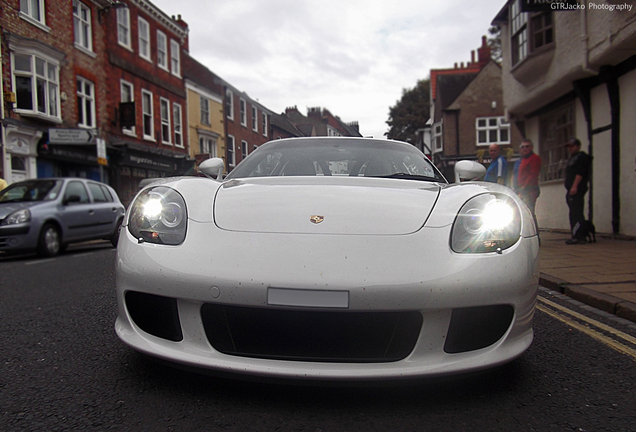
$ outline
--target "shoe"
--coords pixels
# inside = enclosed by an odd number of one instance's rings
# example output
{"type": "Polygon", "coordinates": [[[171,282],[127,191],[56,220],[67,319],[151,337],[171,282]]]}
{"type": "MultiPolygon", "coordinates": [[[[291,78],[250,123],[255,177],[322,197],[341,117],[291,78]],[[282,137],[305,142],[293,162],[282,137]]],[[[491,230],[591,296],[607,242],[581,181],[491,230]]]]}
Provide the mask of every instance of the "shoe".
{"type": "Polygon", "coordinates": [[[564,242],[568,245],[585,244],[587,240],[583,239],[573,238],[568,240],[567,240],[564,242]]]}

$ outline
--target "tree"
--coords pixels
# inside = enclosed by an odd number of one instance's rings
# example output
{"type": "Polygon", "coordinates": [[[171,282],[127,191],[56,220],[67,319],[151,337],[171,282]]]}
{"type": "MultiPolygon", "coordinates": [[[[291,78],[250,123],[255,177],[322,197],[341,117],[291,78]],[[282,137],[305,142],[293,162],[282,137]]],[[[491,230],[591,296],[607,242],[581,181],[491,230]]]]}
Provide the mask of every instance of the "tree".
{"type": "Polygon", "coordinates": [[[430,79],[419,80],[414,88],[402,90],[402,98],[396,102],[395,106],[389,108],[389,118],[386,122],[391,129],[385,134],[388,138],[412,143],[416,144],[416,131],[425,126],[430,117],[430,79]]]}

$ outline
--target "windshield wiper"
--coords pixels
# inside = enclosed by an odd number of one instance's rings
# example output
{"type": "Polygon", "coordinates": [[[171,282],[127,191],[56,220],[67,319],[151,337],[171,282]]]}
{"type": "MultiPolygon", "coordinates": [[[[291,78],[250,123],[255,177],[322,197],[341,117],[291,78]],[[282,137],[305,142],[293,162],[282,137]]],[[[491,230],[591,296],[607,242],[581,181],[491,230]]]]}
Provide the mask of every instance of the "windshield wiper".
{"type": "Polygon", "coordinates": [[[440,179],[433,177],[428,176],[420,175],[399,172],[388,175],[374,176],[371,177],[383,178],[387,178],[406,179],[410,180],[429,181],[437,182],[441,181],[440,179]]]}

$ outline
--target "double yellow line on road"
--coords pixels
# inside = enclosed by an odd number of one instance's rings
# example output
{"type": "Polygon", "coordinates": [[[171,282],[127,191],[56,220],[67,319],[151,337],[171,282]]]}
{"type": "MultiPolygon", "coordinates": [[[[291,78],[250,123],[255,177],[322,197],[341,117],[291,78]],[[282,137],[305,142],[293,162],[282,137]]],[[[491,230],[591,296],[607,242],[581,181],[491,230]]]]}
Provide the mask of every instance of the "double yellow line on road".
{"type": "Polygon", "coordinates": [[[629,356],[636,362],[636,344],[636,338],[602,323],[585,316],[544,298],[539,295],[538,300],[537,309],[599,341],[613,349],[629,356]],[[597,331],[601,329],[604,333],[597,331]],[[613,337],[608,336],[609,333],[613,337]]]}

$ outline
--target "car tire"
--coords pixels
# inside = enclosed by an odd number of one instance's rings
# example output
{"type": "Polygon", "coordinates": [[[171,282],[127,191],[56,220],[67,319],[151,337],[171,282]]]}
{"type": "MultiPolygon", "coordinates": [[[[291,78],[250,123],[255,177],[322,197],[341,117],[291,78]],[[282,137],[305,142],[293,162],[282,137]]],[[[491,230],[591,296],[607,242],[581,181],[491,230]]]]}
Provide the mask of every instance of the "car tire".
{"type": "Polygon", "coordinates": [[[53,224],[44,224],[40,234],[37,251],[40,256],[51,257],[58,255],[63,250],[61,234],[59,228],[53,224]]]}
{"type": "Polygon", "coordinates": [[[121,219],[117,221],[115,230],[110,239],[112,246],[116,248],[118,243],[122,223],[121,219]]]}

